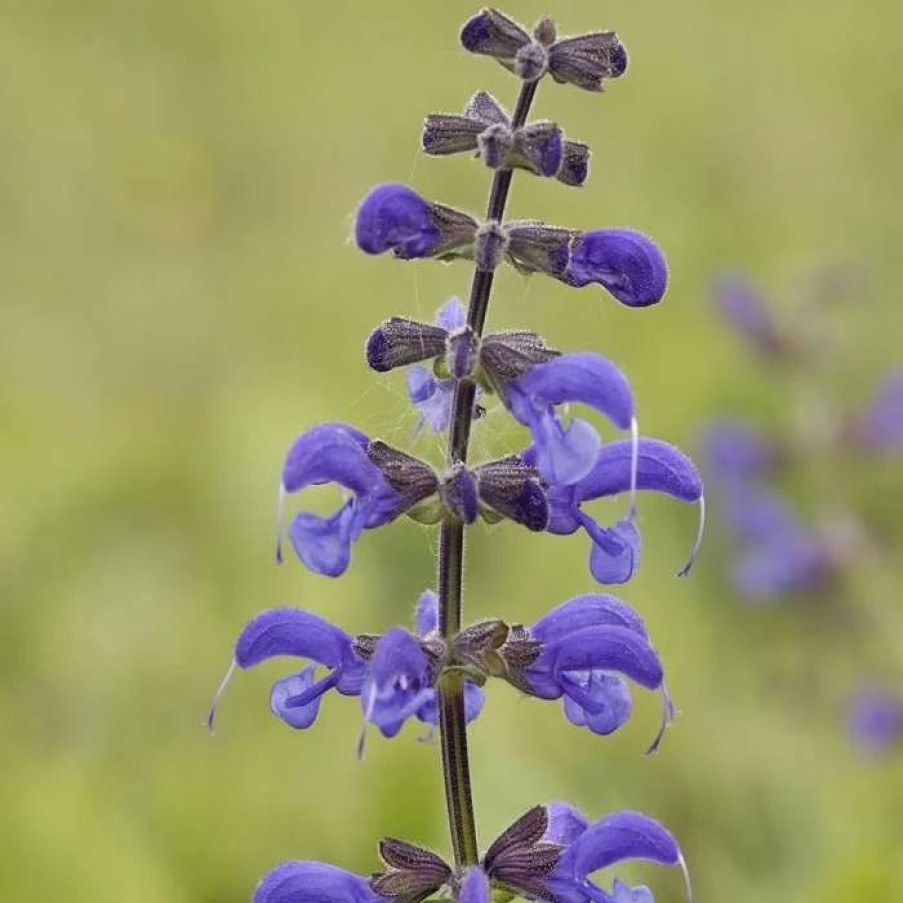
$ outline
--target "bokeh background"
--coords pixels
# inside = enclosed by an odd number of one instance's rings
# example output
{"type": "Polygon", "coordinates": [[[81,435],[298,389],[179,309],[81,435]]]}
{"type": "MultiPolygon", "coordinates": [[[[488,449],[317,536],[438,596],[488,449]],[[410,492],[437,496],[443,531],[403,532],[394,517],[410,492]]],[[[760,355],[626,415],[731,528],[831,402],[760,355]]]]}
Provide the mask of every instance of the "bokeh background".
{"type": "MultiPolygon", "coordinates": [[[[391,833],[448,851],[437,751],[411,726],[392,743],[372,735],[363,764],[353,756],[361,715],[355,700],[328,698],[315,729],[295,734],[267,712],[269,682],[292,666],[276,662],[236,678],[222,704],[215,738],[202,722],[240,626],[260,608],[296,602],[356,631],[378,631],[408,618],[418,592],[433,580],[434,534],[408,522],[365,535],[341,581],[310,575],[296,561],[273,565],[275,491],[282,457],[295,433],[322,419],[343,419],[397,444],[406,444],[416,423],[399,374],[379,378],[366,370],[360,349],[370,328],[392,312],[428,318],[447,296],[466,293],[469,268],[366,258],[349,242],[354,206],[375,182],[408,179],[426,196],[482,211],[490,174],[474,161],[418,158],[419,123],[427,111],[458,109],[480,87],[511,105],[517,86],[498,65],[460,50],[456,35],[474,4],[393,2],[34,0],[6,5],[0,37],[0,591],[2,598],[0,737],[0,899],[12,902],[240,903],[267,869],[285,858],[321,858],[364,873],[376,867],[375,838],[391,833]]],[[[601,96],[544,83],[536,109],[594,147],[592,178],[581,192],[518,175],[510,212],[583,228],[628,224],[651,233],[668,253],[673,280],[666,301],[653,310],[623,310],[602,292],[503,273],[489,325],[534,327],[560,348],[592,348],[612,356],[633,378],[644,431],[692,448],[700,423],[717,412],[751,410],[779,421],[786,398],[779,374],[762,369],[710,313],[712,273],[737,266],[785,300],[822,264],[852,264],[857,274],[837,315],[852,354],[836,388],[856,399],[900,356],[901,136],[900,7],[889,0],[640,3],[512,0],[505,9],[527,23],[551,11],[565,32],[616,27],[632,54],[630,73],[601,96]]],[[[845,736],[845,703],[866,669],[899,683],[900,571],[862,574],[855,583],[883,627],[853,614],[858,594],[762,608],[745,607],[724,579],[724,547],[714,534],[692,579],[673,579],[696,530],[694,510],[656,497],[642,501],[646,552],[640,575],[622,594],[645,615],[682,713],[656,758],[640,754],[658,722],[657,699],[642,693],[629,726],[606,739],[567,726],[559,709],[495,685],[471,737],[480,834],[486,840],[536,801],[569,798],[594,817],[617,808],[639,808],[668,823],[683,843],[701,901],[793,903],[903,900],[903,755],[864,762],[845,736]]],[[[539,537],[507,525],[472,531],[467,610],[526,621],[590,585],[583,537],[539,537]]],[[[870,471],[865,494],[891,542],[903,549],[900,464],[870,471]]],[[[519,445],[525,436],[496,410],[477,428],[476,456],[519,445]]],[[[682,899],[679,876],[651,865],[618,872],[653,885],[660,903],[682,899]]],[[[438,461],[440,442],[423,435],[414,450],[438,461]]]]}

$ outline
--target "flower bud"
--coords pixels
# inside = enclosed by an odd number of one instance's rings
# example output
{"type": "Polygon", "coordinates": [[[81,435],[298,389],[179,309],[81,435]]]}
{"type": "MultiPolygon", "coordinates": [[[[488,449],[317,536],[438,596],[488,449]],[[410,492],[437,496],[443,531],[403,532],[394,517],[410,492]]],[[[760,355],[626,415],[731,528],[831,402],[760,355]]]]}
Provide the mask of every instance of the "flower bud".
{"type": "Polygon", "coordinates": [[[560,278],[569,285],[581,287],[594,283],[600,284],[621,303],[633,307],[647,306],[659,302],[665,293],[668,271],[664,256],[656,244],[642,233],[628,229],[609,229],[578,234],[571,243],[570,258],[566,270],[560,278]]]}

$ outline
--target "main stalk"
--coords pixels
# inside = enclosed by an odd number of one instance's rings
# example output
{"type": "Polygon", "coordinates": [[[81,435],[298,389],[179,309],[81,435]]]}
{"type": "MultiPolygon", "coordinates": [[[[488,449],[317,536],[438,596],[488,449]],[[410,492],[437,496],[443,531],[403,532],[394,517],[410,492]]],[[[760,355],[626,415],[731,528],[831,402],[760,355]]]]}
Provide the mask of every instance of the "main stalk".
{"type": "MultiPolygon", "coordinates": [[[[479,858],[470,776],[464,697],[465,679],[458,674],[446,676],[441,685],[439,700],[439,728],[448,815],[456,866],[476,865],[479,858]]],[[[439,624],[443,638],[453,638],[461,629],[464,541],[464,524],[445,521],[441,524],[438,568],[439,624]]],[[[454,397],[446,464],[466,463],[476,388],[470,379],[457,381],[454,397]]],[[[472,280],[467,318],[469,325],[478,336],[482,336],[495,272],[476,269],[472,280]]],[[[494,174],[487,209],[486,221],[502,222],[513,175],[512,169],[500,169],[494,174]]],[[[516,130],[525,124],[538,82],[522,82],[511,127],[516,130]]]]}

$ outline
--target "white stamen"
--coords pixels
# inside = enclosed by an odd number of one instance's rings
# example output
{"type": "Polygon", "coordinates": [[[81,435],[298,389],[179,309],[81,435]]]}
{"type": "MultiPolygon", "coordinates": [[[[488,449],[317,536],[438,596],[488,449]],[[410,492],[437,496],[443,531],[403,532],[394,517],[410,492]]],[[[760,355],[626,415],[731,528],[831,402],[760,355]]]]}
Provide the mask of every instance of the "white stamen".
{"type": "Polygon", "coordinates": [[[637,511],[637,505],[636,501],[637,493],[638,468],[639,450],[639,436],[638,421],[635,416],[631,418],[631,463],[630,486],[630,495],[629,518],[635,519],[637,511]]]}
{"type": "Polygon", "coordinates": [[[207,716],[206,723],[208,731],[212,736],[214,733],[214,722],[216,710],[220,699],[226,687],[231,679],[237,665],[236,661],[233,659],[218,687],[215,693],[207,716]]]}
{"type": "Polygon", "coordinates": [[[684,880],[687,902],[688,903],[693,903],[693,893],[691,881],[687,865],[682,853],[679,854],[678,864],[681,870],[684,880]]]}
{"type": "Polygon", "coordinates": [[[356,754],[359,761],[363,759],[364,755],[367,729],[371,719],[375,705],[377,696],[375,685],[371,683],[368,689],[367,703],[364,715],[364,722],[362,726],[357,746],[356,754]]]}
{"type": "Polygon", "coordinates": [[[283,564],[282,544],[284,529],[284,514],[286,495],[283,483],[280,480],[280,483],[277,500],[276,525],[277,538],[275,555],[277,564],[283,564]]]}
{"type": "Polygon", "coordinates": [[[705,528],[705,498],[702,494],[698,500],[699,510],[699,518],[696,538],[688,560],[680,570],[677,576],[682,577],[689,574],[694,564],[699,552],[705,528]]]}
{"type": "Polygon", "coordinates": [[[662,701],[662,715],[659,728],[651,743],[645,751],[645,755],[653,755],[657,753],[664,736],[670,726],[673,722],[676,714],[674,704],[663,682],[661,689],[662,701]]]}

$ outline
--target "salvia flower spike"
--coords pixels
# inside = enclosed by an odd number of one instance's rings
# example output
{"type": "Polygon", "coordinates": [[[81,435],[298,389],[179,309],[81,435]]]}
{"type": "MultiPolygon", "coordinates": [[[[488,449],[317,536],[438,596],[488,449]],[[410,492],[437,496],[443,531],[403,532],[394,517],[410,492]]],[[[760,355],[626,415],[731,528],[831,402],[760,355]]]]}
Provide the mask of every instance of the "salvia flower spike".
{"type": "Polygon", "coordinates": [[[529,30],[497,9],[485,8],[466,21],[459,36],[466,51],[492,58],[520,80],[512,113],[484,90],[474,94],[459,113],[431,113],[425,120],[420,146],[429,156],[474,155],[493,173],[484,217],[425,198],[412,186],[388,181],[369,190],[356,212],[354,241],[364,253],[408,260],[468,261],[473,271],[466,302],[453,297],[442,303],[433,323],[397,313],[377,325],[365,342],[365,363],[381,374],[405,367],[406,388],[419,418],[418,427],[439,434],[447,444],[443,461],[429,462],[341,421],[313,425],[300,433],[287,450],[280,481],[278,561],[284,533],[301,563],[316,574],[337,578],[349,568],[352,548],[365,531],[385,526],[404,515],[438,529],[438,587],[424,591],[416,603],[413,629],[393,625],[376,633],[350,633],[311,610],[292,607],[272,608],[255,615],[238,634],[231,665],[214,698],[210,719],[232,675],[279,656],[301,661],[271,686],[270,707],[279,720],[299,731],[314,725],[327,695],[357,698],[363,721],[357,753],[362,756],[367,725],[392,738],[412,719],[439,729],[452,858],[390,836],[379,842],[385,868],[367,878],[321,862],[297,860],[278,865],[258,884],[252,903],[418,903],[437,896],[461,903],[489,903],[503,893],[554,903],[653,903],[652,891],[611,876],[610,890],[594,882],[593,873],[633,858],[686,869],[682,852],[667,829],[650,816],[622,810],[593,823],[570,803],[537,804],[487,846],[478,842],[469,770],[468,725],[481,715],[489,678],[502,679],[536,700],[561,700],[566,720],[601,737],[620,729],[633,713],[630,683],[661,694],[662,723],[648,750],[655,750],[675,710],[665,687],[663,660],[638,613],[616,596],[593,592],[571,598],[526,627],[513,612],[463,623],[464,532],[478,521],[512,520],[535,533],[569,534],[582,530],[591,538],[589,573],[597,582],[617,584],[631,580],[639,563],[638,492],[655,491],[701,507],[693,559],[702,534],[703,487],[692,461],[663,440],[641,437],[632,385],[618,365],[595,350],[559,351],[528,328],[484,332],[496,268],[507,263],[523,274],[543,274],[569,287],[600,286],[627,308],[649,307],[663,299],[669,276],[663,253],[651,238],[632,228],[573,229],[533,219],[505,220],[508,197],[515,171],[579,186],[587,182],[590,148],[568,138],[559,122],[529,119],[535,94],[544,79],[596,92],[625,73],[628,53],[614,30],[563,37],[548,16],[529,30]],[[469,462],[471,430],[492,403],[530,434],[527,448],[490,461],[469,462]],[[304,508],[306,488],[333,483],[341,492],[337,508],[326,516],[304,508]],[[598,523],[583,507],[593,500],[624,494],[627,510],[612,523],[598,523]]]}

